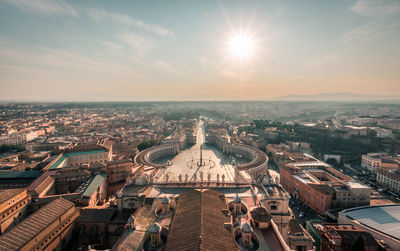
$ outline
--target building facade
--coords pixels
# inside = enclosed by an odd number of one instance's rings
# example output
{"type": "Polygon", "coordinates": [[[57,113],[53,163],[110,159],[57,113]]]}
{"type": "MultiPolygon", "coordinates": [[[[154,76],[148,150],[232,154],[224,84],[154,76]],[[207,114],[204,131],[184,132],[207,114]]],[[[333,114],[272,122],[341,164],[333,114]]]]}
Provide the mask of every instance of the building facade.
{"type": "Polygon", "coordinates": [[[108,193],[109,195],[114,194],[119,190],[125,185],[127,179],[132,172],[133,170],[133,165],[132,161],[127,159],[122,159],[124,160],[119,160],[106,163],[107,177],[107,185],[108,193]]]}
{"type": "Polygon", "coordinates": [[[20,221],[25,216],[27,212],[27,208],[30,202],[30,197],[25,189],[19,188],[21,189],[6,189],[0,191],[0,234],[2,233],[10,227],[14,225],[20,221]]]}
{"type": "Polygon", "coordinates": [[[399,169],[399,165],[400,159],[397,157],[393,157],[388,155],[384,153],[370,153],[362,155],[362,159],[361,166],[362,167],[373,173],[375,173],[379,170],[392,170],[399,169]]]}
{"type": "Polygon", "coordinates": [[[344,208],[369,205],[371,192],[370,188],[355,182],[345,182],[320,169],[308,168],[302,168],[297,166],[281,165],[280,172],[280,181],[282,186],[292,195],[296,198],[305,203],[312,209],[322,215],[326,211],[335,208],[344,208]]]}
{"type": "Polygon", "coordinates": [[[398,194],[400,194],[400,174],[396,172],[387,171],[383,170],[381,170],[377,172],[377,176],[376,179],[378,184],[383,185],[389,189],[389,190],[398,194]]]}
{"type": "Polygon", "coordinates": [[[27,218],[9,231],[0,236],[0,250],[61,250],[63,241],[70,238],[73,226],[75,221],[79,216],[79,212],[73,203],[64,199],[56,199],[27,218]]]}

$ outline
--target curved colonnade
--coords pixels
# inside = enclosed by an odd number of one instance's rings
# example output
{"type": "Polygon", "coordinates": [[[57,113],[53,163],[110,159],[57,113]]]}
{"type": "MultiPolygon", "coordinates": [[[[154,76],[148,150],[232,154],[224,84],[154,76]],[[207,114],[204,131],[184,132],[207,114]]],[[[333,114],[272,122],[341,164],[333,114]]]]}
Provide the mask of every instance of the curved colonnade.
{"type": "Polygon", "coordinates": [[[145,165],[157,167],[162,167],[166,165],[164,164],[158,164],[154,163],[154,160],[172,155],[176,155],[180,150],[180,146],[177,144],[164,144],[162,145],[158,145],[144,150],[135,156],[134,162],[137,164],[141,165],[145,165]]]}
{"type": "MultiPolygon", "coordinates": [[[[238,170],[244,170],[251,174],[261,174],[266,172],[267,168],[268,158],[265,153],[258,149],[250,146],[245,145],[233,144],[229,143],[224,139],[216,135],[212,134],[207,136],[207,143],[214,144],[224,153],[231,154],[238,154],[250,160],[249,162],[242,164],[236,164],[238,170]]],[[[135,157],[135,163],[141,165],[145,165],[157,167],[162,167],[166,164],[158,164],[154,163],[155,160],[164,157],[178,154],[180,150],[180,146],[177,144],[165,144],[161,145],[158,145],[142,151],[137,155],[135,157]]]]}
{"type": "Polygon", "coordinates": [[[207,136],[207,143],[216,145],[223,153],[232,154],[238,154],[250,160],[249,162],[242,164],[238,164],[236,165],[239,170],[244,170],[251,174],[262,173],[266,173],[268,166],[268,158],[265,153],[258,149],[250,146],[238,144],[233,144],[229,143],[223,138],[217,135],[211,134],[207,136]]]}

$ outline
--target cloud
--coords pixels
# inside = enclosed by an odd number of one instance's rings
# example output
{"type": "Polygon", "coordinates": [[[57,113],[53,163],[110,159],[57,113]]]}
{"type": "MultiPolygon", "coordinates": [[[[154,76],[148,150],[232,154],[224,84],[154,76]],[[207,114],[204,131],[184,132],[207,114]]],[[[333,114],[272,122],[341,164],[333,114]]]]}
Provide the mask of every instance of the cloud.
{"type": "Polygon", "coordinates": [[[144,36],[132,33],[125,33],[121,35],[121,40],[126,44],[135,49],[141,59],[143,59],[148,52],[156,48],[154,41],[151,38],[144,36]]]}
{"type": "Polygon", "coordinates": [[[162,36],[169,36],[174,35],[174,33],[163,27],[155,24],[149,24],[137,19],[134,19],[129,16],[116,13],[109,12],[103,9],[92,9],[88,11],[88,16],[94,20],[97,21],[110,21],[123,25],[134,26],[140,29],[155,33],[156,34],[162,36]]]}
{"type": "Polygon", "coordinates": [[[357,1],[354,5],[350,7],[350,10],[361,15],[371,17],[384,16],[400,12],[400,3],[399,1],[377,0],[357,0],[357,1]]]}
{"type": "Polygon", "coordinates": [[[344,44],[351,46],[368,43],[373,40],[377,39],[385,35],[392,33],[397,29],[399,25],[394,23],[387,23],[383,21],[379,20],[374,20],[362,26],[345,33],[342,37],[344,44]]]}
{"type": "Polygon", "coordinates": [[[30,12],[39,13],[47,15],[59,15],[74,16],[78,16],[78,12],[72,7],[68,4],[60,0],[1,0],[4,2],[13,5],[22,11],[26,12],[30,12]]]}
{"type": "Polygon", "coordinates": [[[125,76],[142,76],[144,75],[134,73],[130,66],[108,62],[107,60],[101,60],[78,54],[76,52],[45,47],[30,47],[19,44],[13,44],[5,43],[0,41],[0,64],[2,64],[1,68],[9,70],[24,66],[25,71],[30,68],[30,71],[42,73],[44,71],[48,73],[58,73],[65,74],[67,71],[69,75],[74,74],[82,74],[96,76],[99,74],[125,76]]]}

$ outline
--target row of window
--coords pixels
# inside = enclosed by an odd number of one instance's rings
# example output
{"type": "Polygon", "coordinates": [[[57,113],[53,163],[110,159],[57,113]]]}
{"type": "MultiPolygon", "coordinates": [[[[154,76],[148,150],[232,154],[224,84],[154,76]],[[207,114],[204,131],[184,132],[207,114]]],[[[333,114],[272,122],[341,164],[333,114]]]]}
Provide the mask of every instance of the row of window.
{"type": "MultiPolygon", "coordinates": [[[[14,208],[11,208],[11,210],[7,210],[7,213],[4,212],[2,215],[3,220],[6,216],[10,215],[10,211],[12,213],[14,212],[14,208]]],[[[16,210],[20,207],[21,207],[26,204],[26,201],[24,201],[20,203],[15,206],[15,210],[16,210]]],[[[29,200],[30,199],[26,200],[29,201],[29,200]]],[[[10,205],[10,203],[7,204],[10,205]]],[[[14,203],[14,200],[13,201],[14,203]]]]}
{"type": "Polygon", "coordinates": [[[60,232],[61,235],[62,230],[67,226],[68,226],[71,221],[71,219],[69,219],[63,223],[56,231],[51,234],[49,234],[47,238],[42,240],[42,242],[41,244],[37,246],[36,250],[42,249],[44,245],[46,245],[50,244],[53,238],[60,232]]]}

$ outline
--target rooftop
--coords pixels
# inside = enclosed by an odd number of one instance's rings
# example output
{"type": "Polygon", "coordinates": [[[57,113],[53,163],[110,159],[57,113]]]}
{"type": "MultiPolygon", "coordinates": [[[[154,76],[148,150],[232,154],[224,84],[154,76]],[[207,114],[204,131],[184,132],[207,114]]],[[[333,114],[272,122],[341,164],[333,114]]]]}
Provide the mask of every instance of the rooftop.
{"type": "Polygon", "coordinates": [[[8,200],[12,198],[18,194],[24,191],[26,189],[19,188],[21,189],[10,189],[0,190],[0,205],[7,201],[8,200]]]}
{"type": "Polygon", "coordinates": [[[325,184],[308,184],[316,190],[324,194],[329,195],[334,193],[334,189],[330,186],[325,184]]]}
{"type": "Polygon", "coordinates": [[[101,186],[104,182],[105,178],[106,175],[103,173],[96,175],[90,183],[84,192],[83,191],[82,197],[84,197],[88,198],[94,193],[97,188],[101,186]]]}
{"type": "Polygon", "coordinates": [[[70,208],[74,207],[73,203],[64,199],[58,199],[45,206],[27,218],[9,231],[4,233],[0,237],[0,250],[19,250],[28,242],[34,238],[52,223],[57,220],[58,220],[60,216],[66,213],[70,208]]]}
{"type": "Polygon", "coordinates": [[[88,145],[83,144],[85,145],[78,145],[70,149],[67,149],[65,152],[70,154],[71,153],[85,152],[98,151],[104,152],[108,150],[104,147],[100,145],[94,144],[86,144],[88,145]]]}
{"type": "Polygon", "coordinates": [[[56,172],[56,170],[50,170],[52,171],[47,171],[45,172],[33,182],[29,185],[27,189],[30,190],[35,190],[45,179],[51,175],[55,174],[56,172]]]}
{"type": "Polygon", "coordinates": [[[289,232],[294,235],[295,234],[303,234],[304,232],[302,227],[301,227],[296,219],[293,218],[289,220],[289,232]]]}
{"type": "Polygon", "coordinates": [[[370,206],[344,210],[340,213],[342,214],[370,228],[371,228],[400,240],[400,204],[396,204],[394,205],[370,206]]]}
{"type": "Polygon", "coordinates": [[[225,201],[220,198],[220,193],[213,190],[207,190],[203,192],[196,190],[190,190],[179,195],[175,214],[172,223],[165,249],[166,251],[171,250],[237,250],[238,248],[232,234],[224,227],[224,223],[229,222],[229,218],[223,213],[223,209],[227,208],[225,201]]]}
{"type": "Polygon", "coordinates": [[[357,182],[353,182],[349,181],[350,182],[346,182],[346,185],[350,188],[370,188],[367,186],[357,182]]]}
{"type": "Polygon", "coordinates": [[[11,170],[13,171],[0,171],[0,179],[6,179],[21,178],[25,178],[30,179],[38,177],[41,172],[36,170],[28,171],[17,171],[11,170]]]}
{"type": "Polygon", "coordinates": [[[54,169],[58,168],[59,165],[67,158],[71,156],[85,155],[88,154],[103,153],[107,151],[106,149],[99,149],[95,150],[87,151],[80,150],[82,151],[72,152],[67,152],[62,154],[61,157],[50,166],[49,169],[54,169]]]}
{"type": "Polygon", "coordinates": [[[251,211],[251,217],[255,220],[259,221],[260,222],[268,222],[270,221],[272,217],[271,216],[264,207],[257,207],[251,211]]]}

